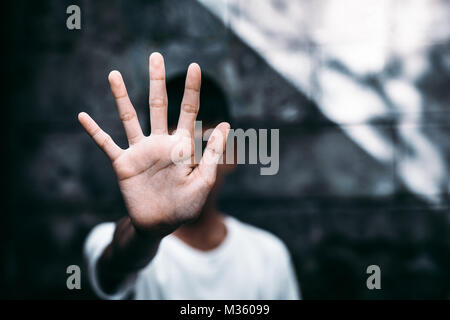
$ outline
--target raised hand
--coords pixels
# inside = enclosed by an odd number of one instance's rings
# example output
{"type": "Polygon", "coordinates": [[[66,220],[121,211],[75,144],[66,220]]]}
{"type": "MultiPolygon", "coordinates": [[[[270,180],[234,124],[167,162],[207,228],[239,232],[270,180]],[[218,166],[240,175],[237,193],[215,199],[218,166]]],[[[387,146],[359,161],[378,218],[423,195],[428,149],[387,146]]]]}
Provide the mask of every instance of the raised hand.
{"type": "Polygon", "coordinates": [[[153,53],[149,58],[150,90],[149,100],[150,108],[151,132],[150,136],[144,136],[138,120],[136,112],[129,99],[126,88],[120,73],[113,70],[108,77],[117,106],[118,112],[125,129],[130,148],[124,150],[117,146],[110,136],[102,130],[87,113],[79,113],[78,119],[86,131],[111,160],[131,221],[138,230],[152,230],[152,228],[174,228],[196,217],[199,213],[215,181],[217,164],[225,149],[226,138],[230,127],[228,123],[221,123],[216,127],[211,135],[200,163],[196,165],[191,161],[194,150],[193,146],[194,126],[199,107],[201,71],[197,64],[191,64],[188,69],[178,125],[175,133],[168,135],[167,112],[168,100],[165,83],[165,70],[163,57],[158,53],[153,53]]]}

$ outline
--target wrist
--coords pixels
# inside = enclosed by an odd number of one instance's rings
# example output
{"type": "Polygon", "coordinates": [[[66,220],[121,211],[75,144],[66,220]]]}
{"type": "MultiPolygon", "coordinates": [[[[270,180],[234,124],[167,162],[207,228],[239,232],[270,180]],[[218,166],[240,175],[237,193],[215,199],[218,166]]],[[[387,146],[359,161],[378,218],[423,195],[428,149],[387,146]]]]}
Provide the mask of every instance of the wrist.
{"type": "Polygon", "coordinates": [[[138,222],[134,220],[130,217],[128,217],[130,225],[131,225],[137,237],[143,241],[160,241],[161,239],[175,231],[179,227],[180,227],[182,223],[155,222],[143,224],[138,222]]]}

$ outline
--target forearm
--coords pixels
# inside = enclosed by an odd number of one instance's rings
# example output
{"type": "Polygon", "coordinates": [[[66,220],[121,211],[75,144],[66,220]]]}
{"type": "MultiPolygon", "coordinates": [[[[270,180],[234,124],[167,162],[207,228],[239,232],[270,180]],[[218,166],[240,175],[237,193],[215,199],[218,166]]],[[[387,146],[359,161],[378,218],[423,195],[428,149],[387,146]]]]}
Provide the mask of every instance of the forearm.
{"type": "Polygon", "coordinates": [[[114,292],[121,283],[129,276],[146,266],[154,257],[158,249],[161,239],[171,231],[159,229],[143,231],[137,230],[128,216],[117,222],[116,229],[112,241],[105,249],[98,262],[98,271],[99,283],[105,292],[110,293],[114,292]]]}

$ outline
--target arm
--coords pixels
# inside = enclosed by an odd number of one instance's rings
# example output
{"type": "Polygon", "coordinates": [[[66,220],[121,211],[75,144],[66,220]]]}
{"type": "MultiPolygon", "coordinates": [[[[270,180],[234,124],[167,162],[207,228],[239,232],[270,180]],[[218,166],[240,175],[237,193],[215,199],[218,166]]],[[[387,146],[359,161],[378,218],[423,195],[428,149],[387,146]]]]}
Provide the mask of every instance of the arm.
{"type": "Polygon", "coordinates": [[[165,69],[162,55],[153,53],[149,58],[150,90],[149,100],[150,108],[151,134],[144,137],[135,110],[130,101],[122,78],[119,72],[113,70],[108,77],[113,95],[129,142],[129,148],[124,150],[117,146],[111,138],[85,113],[80,113],[78,119],[86,131],[111,160],[129,215],[118,222],[112,242],[107,246],[98,262],[98,278],[105,291],[114,291],[127,276],[134,273],[149,263],[156,253],[160,240],[175,230],[184,223],[197,217],[215,181],[218,162],[223,153],[229,129],[229,123],[222,123],[217,126],[211,135],[202,158],[199,164],[194,163],[193,149],[194,126],[199,106],[201,72],[198,64],[191,64],[188,69],[178,125],[175,133],[169,135],[167,125],[167,95],[165,85],[165,69]]]}
{"type": "Polygon", "coordinates": [[[147,265],[152,260],[156,253],[160,242],[163,236],[162,234],[148,234],[144,232],[138,232],[129,217],[125,217],[117,222],[112,242],[105,248],[98,262],[97,270],[99,286],[107,293],[111,294],[115,292],[120,284],[129,276],[147,265]]]}

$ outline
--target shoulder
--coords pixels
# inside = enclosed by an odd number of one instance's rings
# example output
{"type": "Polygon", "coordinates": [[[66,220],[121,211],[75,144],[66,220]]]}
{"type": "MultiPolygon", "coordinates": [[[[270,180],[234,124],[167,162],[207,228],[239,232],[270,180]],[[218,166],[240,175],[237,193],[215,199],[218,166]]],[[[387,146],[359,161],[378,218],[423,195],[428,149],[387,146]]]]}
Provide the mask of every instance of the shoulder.
{"type": "Polygon", "coordinates": [[[86,238],[84,245],[84,253],[89,255],[95,252],[102,250],[106,245],[110,243],[113,237],[115,230],[116,224],[113,222],[104,222],[106,223],[101,223],[96,226],[91,230],[86,238]]]}
{"type": "Polygon", "coordinates": [[[114,222],[105,222],[97,225],[90,231],[87,237],[88,241],[90,239],[94,239],[98,240],[100,238],[107,238],[111,237],[114,233],[116,225],[114,222]]]}
{"type": "Polygon", "coordinates": [[[262,252],[273,260],[284,260],[289,259],[289,254],[286,245],[275,235],[270,232],[243,222],[233,217],[227,216],[227,223],[233,228],[233,232],[235,232],[237,237],[242,243],[246,243],[252,247],[252,248],[262,252]]]}

